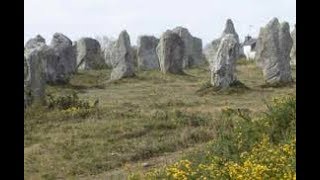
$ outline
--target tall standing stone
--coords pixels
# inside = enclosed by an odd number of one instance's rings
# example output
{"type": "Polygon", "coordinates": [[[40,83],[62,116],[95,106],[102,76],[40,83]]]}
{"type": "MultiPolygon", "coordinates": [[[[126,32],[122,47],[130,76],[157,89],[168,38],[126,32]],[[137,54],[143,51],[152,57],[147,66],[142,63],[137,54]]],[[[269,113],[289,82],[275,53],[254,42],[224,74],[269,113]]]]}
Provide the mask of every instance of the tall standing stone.
{"type": "Polygon", "coordinates": [[[135,75],[134,71],[133,62],[133,56],[132,51],[129,34],[125,30],[120,33],[120,34],[118,39],[112,50],[112,60],[113,58],[112,66],[114,67],[111,73],[111,80],[117,80],[122,78],[131,77],[135,75]]]}
{"type": "Polygon", "coordinates": [[[146,70],[159,69],[159,60],[156,52],[156,48],[160,40],[153,36],[140,36],[138,39],[137,60],[138,58],[138,68],[141,70],[146,70]]]}
{"type": "Polygon", "coordinates": [[[36,102],[42,103],[45,97],[45,86],[46,78],[45,80],[44,60],[46,55],[44,49],[48,47],[45,46],[41,46],[25,53],[24,62],[25,80],[24,78],[25,104],[26,105],[36,102]]]}
{"type": "Polygon", "coordinates": [[[185,48],[184,43],[178,34],[174,33],[173,31],[167,30],[161,37],[158,45],[156,50],[159,60],[160,68],[163,73],[182,74],[183,74],[183,68],[184,48],[185,48]]]}
{"type": "Polygon", "coordinates": [[[292,40],[293,38],[293,43],[292,48],[290,54],[291,61],[289,62],[293,65],[296,65],[296,24],[294,28],[294,29],[291,34],[292,40]]]}
{"type": "MultiPolygon", "coordinates": [[[[227,19],[225,26],[225,27],[221,36],[219,37],[221,38],[216,39],[209,44],[206,48],[206,54],[205,52],[206,58],[210,66],[211,69],[213,66],[217,51],[218,51],[221,41],[221,40],[224,36],[229,34],[233,35],[237,42],[239,43],[239,37],[236,31],[233,23],[231,19],[227,19]]],[[[239,48],[239,55],[238,53],[236,60],[240,55],[240,46],[239,48]]]]}
{"type": "Polygon", "coordinates": [[[280,24],[277,18],[273,18],[265,27],[260,29],[259,37],[258,38],[256,48],[257,46],[256,58],[258,66],[262,68],[265,81],[269,84],[287,83],[292,81],[290,65],[290,53],[293,42],[290,33],[289,28],[289,24],[286,22],[280,24]]]}
{"type": "Polygon", "coordinates": [[[48,50],[48,55],[49,57],[46,63],[46,68],[47,82],[53,84],[63,84],[68,82],[70,78],[70,77],[76,70],[76,51],[75,47],[70,39],[64,35],[60,33],[55,33],[51,42],[50,46],[50,50],[48,50]]]}
{"type": "Polygon", "coordinates": [[[77,69],[81,70],[100,69],[105,67],[105,62],[102,56],[101,49],[99,42],[97,40],[90,38],[82,38],[76,43],[77,55],[77,69]]]}
{"type": "Polygon", "coordinates": [[[215,56],[215,60],[212,67],[211,72],[211,84],[215,87],[221,89],[227,88],[231,86],[237,79],[235,75],[235,72],[236,62],[239,52],[239,47],[240,45],[237,38],[234,34],[225,34],[222,38],[215,56]]]}
{"type": "Polygon", "coordinates": [[[26,43],[24,55],[24,93],[25,107],[30,104],[34,102],[41,102],[44,100],[45,96],[45,75],[46,49],[48,48],[45,43],[45,39],[43,38],[39,35],[35,36],[37,37],[31,39],[26,43]]]}

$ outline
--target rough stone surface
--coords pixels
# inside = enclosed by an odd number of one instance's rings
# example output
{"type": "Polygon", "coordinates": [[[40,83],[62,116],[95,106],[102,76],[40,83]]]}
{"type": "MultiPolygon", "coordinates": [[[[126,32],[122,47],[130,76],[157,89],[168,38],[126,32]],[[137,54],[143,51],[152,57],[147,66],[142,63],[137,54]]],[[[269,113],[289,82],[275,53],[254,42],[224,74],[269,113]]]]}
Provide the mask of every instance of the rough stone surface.
{"type": "Polygon", "coordinates": [[[160,40],[153,36],[140,36],[138,39],[138,47],[137,52],[138,68],[141,70],[146,70],[159,69],[159,60],[156,52],[156,48],[160,40]]]}
{"type": "Polygon", "coordinates": [[[47,82],[50,83],[54,84],[67,83],[69,80],[71,75],[75,72],[76,68],[76,50],[74,45],[72,45],[72,41],[67,37],[64,35],[60,33],[55,33],[52,40],[50,45],[50,49],[47,50],[47,57],[48,59],[46,63],[46,70],[47,82]]]}
{"type": "Polygon", "coordinates": [[[204,54],[203,56],[202,40],[200,38],[194,37],[193,38],[193,61],[191,63],[192,66],[197,66],[202,65],[205,63],[204,54]]]}
{"type": "Polygon", "coordinates": [[[138,46],[134,45],[130,47],[132,48],[131,49],[133,58],[133,63],[135,69],[138,65],[138,46]]]}
{"type": "MultiPolygon", "coordinates": [[[[227,19],[222,35],[221,34],[220,38],[214,40],[208,45],[206,47],[205,53],[206,59],[208,62],[210,66],[210,70],[211,69],[214,63],[215,57],[216,59],[216,54],[219,48],[221,40],[223,37],[230,34],[234,36],[237,42],[239,43],[239,37],[235,30],[234,25],[231,19],[227,19]]],[[[240,54],[240,46],[239,49],[239,54],[237,55],[237,59],[239,58],[240,54]]]]}
{"type": "Polygon", "coordinates": [[[125,30],[120,33],[120,34],[118,39],[115,45],[113,46],[111,55],[112,57],[112,62],[111,62],[113,69],[111,73],[111,80],[117,80],[122,78],[131,77],[135,75],[134,71],[133,62],[133,57],[129,34],[125,30]]]}
{"type": "Polygon", "coordinates": [[[220,38],[215,40],[214,40],[205,47],[204,53],[207,61],[208,61],[210,69],[212,68],[215,56],[218,50],[220,43],[221,39],[220,38]]]}
{"type": "Polygon", "coordinates": [[[116,46],[116,41],[111,41],[107,44],[109,45],[106,45],[103,51],[104,59],[105,57],[105,62],[108,67],[112,68],[114,63],[113,62],[112,55],[115,44],[116,46]]]}
{"type": "Polygon", "coordinates": [[[77,69],[80,70],[100,69],[104,68],[105,66],[105,62],[102,56],[101,49],[99,42],[97,40],[90,38],[82,38],[76,43],[77,57],[77,69]]]}
{"type": "Polygon", "coordinates": [[[48,46],[40,46],[42,47],[35,48],[31,51],[29,51],[25,52],[24,63],[24,91],[25,107],[30,104],[36,102],[43,102],[43,101],[45,97],[45,81],[46,83],[45,74],[44,64],[45,54],[45,50],[48,46]]]}
{"type": "Polygon", "coordinates": [[[238,43],[239,41],[239,37],[236,31],[233,23],[231,19],[227,19],[224,30],[221,36],[222,37],[223,37],[228,34],[233,34],[235,37],[238,43]]]}
{"type": "Polygon", "coordinates": [[[26,51],[27,50],[30,50],[35,48],[40,47],[46,44],[46,42],[44,38],[40,35],[38,35],[34,38],[30,38],[32,39],[28,40],[25,46],[26,51]]]}
{"type": "Polygon", "coordinates": [[[174,33],[173,31],[167,30],[161,37],[158,45],[156,50],[158,55],[160,68],[163,73],[182,74],[183,72],[183,67],[184,47],[184,43],[178,34],[174,33]]]}
{"type": "Polygon", "coordinates": [[[290,65],[290,53],[293,42],[290,33],[289,28],[290,30],[289,24],[286,22],[280,24],[277,18],[273,18],[265,27],[260,29],[259,37],[258,38],[256,48],[257,48],[256,57],[257,64],[262,68],[265,81],[269,84],[287,83],[292,81],[290,65]]]}
{"type": "Polygon", "coordinates": [[[293,42],[292,48],[290,54],[291,61],[289,62],[293,65],[296,65],[296,26],[295,26],[293,31],[292,31],[291,35],[293,42]]]}
{"type": "Polygon", "coordinates": [[[222,89],[229,87],[237,80],[235,74],[236,61],[239,53],[239,47],[240,45],[238,41],[236,36],[232,34],[226,34],[221,40],[219,47],[216,53],[214,62],[211,71],[211,83],[214,87],[222,89]]]}
{"type": "Polygon", "coordinates": [[[196,65],[200,65],[204,63],[204,59],[202,53],[202,40],[196,37],[193,37],[187,28],[181,27],[177,27],[172,30],[172,31],[178,34],[183,41],[185,46],[183,61],[183,68],[186,68],[191,67],[196,65]]]}

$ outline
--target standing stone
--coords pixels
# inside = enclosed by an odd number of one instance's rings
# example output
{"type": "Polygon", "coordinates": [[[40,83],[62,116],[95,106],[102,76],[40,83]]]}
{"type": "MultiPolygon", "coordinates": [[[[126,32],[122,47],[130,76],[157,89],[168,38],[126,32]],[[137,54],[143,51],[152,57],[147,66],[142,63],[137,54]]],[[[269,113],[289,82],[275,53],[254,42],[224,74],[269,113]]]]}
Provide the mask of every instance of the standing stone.
{"type": "Polygon", "coordinates": [[[260,29],[259,37],[258,38],[256,48],[257,46],[256,58],[258,66],[262,68],[265,81],[269,84],[287,83],[292,81],[290,63],[290,53],[293,42],[290,33],[289,28],[289,24],[286,22],[280,24],[277,18],[273,18],[265,27],[260,29]]]}
{"type": "Polygon", "coordinates": [[[141,70],[146,70],[159,69],[159,60],[156,52],[156,48],[160,40],[153,36],[140,36],[138,39],[137,60],[138,58],[138,68],[141,70]]]}
{"type": "Polygon", "coordinates": [[[112,48],[116,42],[113,38],[110,38],[106,36],[96,36],[95,39],[98,40],[99,43],[101,47],[101,51],[102,55],[103,58],[107,67],[107,68],[111,68],[112,66],[111,60],[112,56],[112,48]]]}
{"type": "MultiPolygon", "coordinates": [[[[231,19],[227,19],[225,26],[225,27],[221,36],[217,39],[211,42],[206,48],[206,53],[205,51],[206,58],[210,66],[210,70],[211,69],[214,63],[215,57],[216,59],[216,54],[220,46],[221,40],[224,36],[230,34],[234,35],[235,38],[238,43],[239,43],[239,37],[236,31],[233,23],[231,19]]],[[[239,49],[239,53],[236,58],[237,60],[240,55],[240,51],[239,49]]],[[[238,48],[240,49],[240,47],[238,48]]]]}
{"type": "Polygon", "coordinates": [[[296,65],[296,25],[295,25],[294,29],[291,34],[291,35],[293,42],[292,48],[290,54],[291,62],[290,60],[291,65],[296,65]]]}
{"type": "Polygon", "coordinates": [[[24,53],[24,97],[25,107],[29,105],[33,102],[43,102],[45,94],[45,64],[46,60],[45,53],[45,48],[46,50],[47,46],[45,43],[45,39],[39,35],[35,36],[37,37],[28,40],[25,46],[24,53]]]}
{"type": "Polygon", "coordinates": [[[105,57],[105,62],[108,67],[113,67],[113,66],[114,62],[113,64],[112,53],[112,49],[113,51],[115,44],[116,46],[116,41],[110,41],[106,46],[103,51],[104,59],[105,57]]]}
{"type": "Polygon", "coordinates": [[[221,38],[217,39],[208,44],[205,48],[204,53],[207,61],[208,61],[210,69],[213,67],[214,58],[216,57],[216,54],[218,50],[220,43],[221,39],[219,39],[221,38]]]}
{"type": "Polygon", "coordinates": [[[101,48],[99,43],[97,40],[90,38],[82,38],[76,43],[77,55],[77,69],[80,70],[100,69],[105,67],[105,62],[102,56],[101,52],[101,48]]]}
{"type": "Polygon", "coordinates": [[[185,49],[184,43],[178,34],[174,33],[173,31],[167,30],[161,37],[158,45],[156,49],[159,60],[160,68],[163,73],[167,73],[168,72],[174,74],[183,74],[183,67],[184,47],[185,49]]]}
{"type": "Polygon", "coordinates": [[[193,38],[193,61],[191,63],[192,66],[196,66],[203,65],[205,62],[204,55],[203,57],[202,41],[200,38],[194,37],[193,38]]]}
{"type": "Polygon", "coordinates": [[[227,21],[225,25],[225,28],[221,36],[222,37],[223,37],[228,34],[233,34],[235,37],[238,43],[239,41],[239,37],[236,31],[233,23],[231,19],[227,19],[227,21]]]}
{"type": "Polygon", "coordinates": [[[132,48],[131,47],[130,38],[127,32],[128,31],[123,30],[120,34],[118,39],[112,50],[112,57],[113,61],[112,63],[112,67],[114,67],[111,73],[111,80],[117,80],[123,78],[135,76],[134,72],[132,48]]]}
{"type": "Polygon", "coordinates": [[[235,73],[236,62],[239,52],[239,47],[240,45],[238,41],[236,36],[233,34],[225,34],[221,40],[219,47],[216,54],[215,60],[212,67],[211,72],[211,84],[215,87],[221,89],[223,89],[231,86],[237,79],[234,73],[235,73]]]}
{"type": "Polygon", "coordinates": [[[40,35],[36,35],[36,37],[34,38],[30,38],[32,39],[28,40],[25,46],[25,50],[29,50],[40,47],[46,44],[46,42],[44,38],[40,35]]]}
{"type": "Polygon", "coordinates": [[[133,66],[136,67],[138,66],[138,57],[137,52],[138,54],[138,47],[136,45],[132,45],[134,46],[131,46],[131,48],[133,59],[133,66]]]}
{"type": "Polygon", "coordinates": [[[53,84],[63,84],[68,82],[70,78],[71,75],[75,72],[77,63],[76,60],[76,51],[75,47],[70,39],[64,35],[60,33],[55,33],[51,42],[49,51],[47,49],[48,55],[48,59],[46,63],[46,70],[47,82],[53,84]]]}
{"type": "Polygon", "coordinates": [[[45,95],[45,79],[44,60],[46,55],[44,49],[48,47],[44,46],[40,46],[42,47],[35,48],[31,51],[29,51],[25,52],[24,63],[24,92],[25,106],[26,106],[34,102],[40,103],[44,101],[45,95]]]}
{"type": "Polygon", "coordinates": [[[24,108],[26,108],[31,102],[30,85],[29,87],[30,81],[30,66],[25,56],[24,57],[24,108]]]}
{"type": "Polygon", "coordinates": [[[177,27],[171,31],[178,34],[183,41],[185,46],[184,50],[183,61],[183,68],[190,67],[193,61],[193,44],[194,40],[193,37],[188,30],[188,29],[181,27],[177,27]]]}

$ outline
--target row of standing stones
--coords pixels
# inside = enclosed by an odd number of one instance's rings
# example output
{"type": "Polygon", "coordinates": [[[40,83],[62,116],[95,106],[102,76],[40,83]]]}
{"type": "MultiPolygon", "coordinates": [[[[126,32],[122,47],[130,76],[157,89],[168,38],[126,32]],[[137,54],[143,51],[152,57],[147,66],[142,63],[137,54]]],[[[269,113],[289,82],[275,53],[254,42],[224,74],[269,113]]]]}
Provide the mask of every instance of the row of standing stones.
{"type": "MultiPolygon", "coordinates": [[[[241,54],[241,46],[239,41],[239,37],[235,29],[232,21],[228,18],[223,33],[219,38],[211,42],[207,47],[203,56],[202,44],[202,40],[192,36],[186,28],[178,27],[165,31],[159,39],[153,36],[139,36],[137,49],[131,46],[129,35],[125,30],[121,32],[117,40],[109,42],[107,46],[101,47],[100,43],[96,40],[91,38],[82,38],[74,43],[67,37],[60,33],[55,33],[50,45],[46,45],[45,40],[39,35],[31,39],[26,43],[24,60],[25,68],[25,106],[29,105],[31,102],[40,101],[44,99],[45,84],[62,84],[67,83],[72,75],[79,70],[98,69],[108,67],[112,67],[111,80],[118,80],[123,78],[135,76],[135,60],[139,70],[149,70],[160,69],[162,73],[183,74],[183,69],[204,64],[207,59],[211,72],[211,84],[220,89],[228,88],[238,80],[235,74],[236,61],[238,60],[241,54]]],[[[270,84],[287,83],[292,81],[290,63],[295,64],[296,60],[296,27],[290,35],[290,28],[288,23],[284,22],[280,24],[277,18],[273,18],[265,27],[261,28],[257,41],[255,58],[258,66],[262,69],[265,81],[270,84]]]]}

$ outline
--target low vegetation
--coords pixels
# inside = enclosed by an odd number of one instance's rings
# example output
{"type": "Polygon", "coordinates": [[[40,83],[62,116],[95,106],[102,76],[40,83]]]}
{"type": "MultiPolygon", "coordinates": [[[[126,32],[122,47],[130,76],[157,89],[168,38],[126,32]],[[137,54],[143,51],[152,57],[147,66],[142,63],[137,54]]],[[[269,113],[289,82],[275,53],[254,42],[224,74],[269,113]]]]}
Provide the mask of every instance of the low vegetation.
{"type": "Polygon", "coordinates": [[[294,96],[287,96],[279,98],[273,99],[272,103],[267,105],[267,111],[260,115],[252,118],[248,110],[227,108],[222,110],[221,116],[216,122],[216,126],[217,137],[211,142],[207,146],[204,150],[194,153],[175,163],[162,168],[153,170],[143,175],[139,174],[132,174],[130,179],[155,179],[159,178],[168,179],[237,179],[296,179],[296,161],[295,157],[296,153],[295,149],[296,143],[295,132],[296,134],[296,102],[294,96]]]}
{"type": "Polygon", "coordinates": [[[294,103],[295,85],[279,87],[260,87],[264,83],[261,72],[253,63],[237,66],[238,79],[249,89],[227,93],[208,93],[198,94],[198,90],[210,81],[210,75],[207,69],[199,68],[186,70],[186,75],[165,75],[157,71],[144,71],[137,73],[136,77],[109,83],[110,70],[101,70],[80,72],[73,77],[68,85],[47,87],[48,98],[46,106],[32,106],[25,110],[24,133],[24,179],[105,179],[117,172],[121,177],[134,172],[132,178],[139,177],[144,178],[149,170],[155,168],[158,173],[153,173],[152,177],[179,178],[175,169],[187,174],[189,171],[179,168],[190,163],[190,173],[195,172],[200,168],[208,169],[189,176],[196,179],[202,176],[210,179],[209,171],[211,167],[224,174],[220,177],[231,177],[231,173],[243,174],[249,166],[255,168],[255,172],[263,176],[276,174],[283,177],[294,175],[294,159],[286,155],[282,148],[291,153],[291,149],[295,143],[293,137],[295,124],[288,104],[289,100],[279,100],[279,107],[273,105],[265,106],[266,101],[274,97],[285,96],[292,94],[290,102],[294,103]],[[263,156],[272,158],[285,157],[280,161],[285,165],[292,161],[292,167],[283,168],[278,164],[272,166],[263,158],[259,158],[260,152],[264,152],[263,156]],[[147,162],[150,166],[140,168],[140,162],[147,162]],[[188,152],[183,162],[180,155],[188,152]],[[224,169],[220,168],[221,163],[228,164],[224,169]],[[206,145],[206,154],[202,151],[206,145]],[[166,158],[161,158],[170,156],[170,161],[166,158]],[[273,172],[272,168],[279,168],[273,172]],[[282,116],[287,118],[279,120],[282,116]],[[262,116],[262,112],[268,113],[262,116]],[[177,164],[171,163],[177,160],[177,164]],[[273,156],[273,152],[278,154],[273,156]]]}

